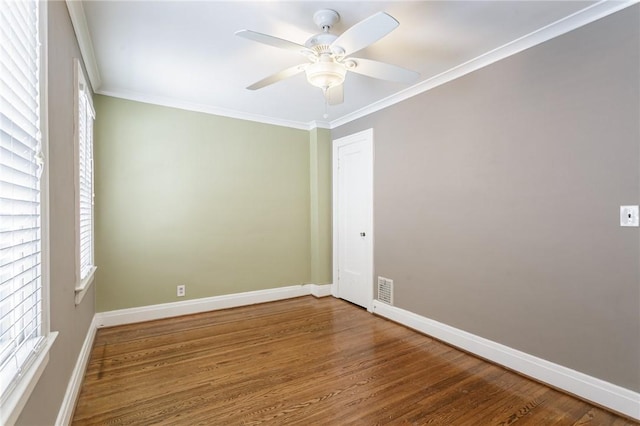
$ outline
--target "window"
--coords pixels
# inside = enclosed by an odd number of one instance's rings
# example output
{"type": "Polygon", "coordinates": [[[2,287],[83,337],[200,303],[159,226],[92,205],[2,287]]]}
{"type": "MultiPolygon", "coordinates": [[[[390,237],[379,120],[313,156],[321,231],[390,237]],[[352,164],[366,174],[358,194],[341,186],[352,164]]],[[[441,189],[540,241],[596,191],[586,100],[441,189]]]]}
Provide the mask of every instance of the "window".
{"type": "Polygon", "coordinates": [[[96,267],[94,266],[93,209],[94,190],[93,185],[93,125],[95,114],[92,103],[91,92],[86,82],[79,59],[74,59],[74,65],[76,86],[75,101],[76,99],[75,123],[77,187],[76,195],[77,211],[77,267],[78,283],[76,287],[76,304],[80,303],[84,295],[91,284],[96,267]]]}
{"type": "Polygon", "coordinates": [[[41,100],[43,70],[41,52],[44,33],[40,28],[44,20],[46,4],[32,0],[12,2],[0,2],[0,242],[0,424],[10,424],[14,422],[48,361],[48,351],[57,333],[49,333],[47,292],[48,286],[47,256],[48,252],[46,226],[47,209],[44,201],[47,195],[46,144],[45,120],[41,100]]]}

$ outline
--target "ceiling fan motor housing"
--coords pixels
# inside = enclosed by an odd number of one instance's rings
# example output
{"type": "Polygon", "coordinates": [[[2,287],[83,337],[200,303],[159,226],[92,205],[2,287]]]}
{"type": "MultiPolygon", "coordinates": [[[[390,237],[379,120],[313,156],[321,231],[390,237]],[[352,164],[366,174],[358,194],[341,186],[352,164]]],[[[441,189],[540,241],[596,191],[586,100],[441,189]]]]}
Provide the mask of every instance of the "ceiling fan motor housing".
{"type": "Polygon", "coordinates": [[[321,33],[311,36],[306,42],[304,46],[314,51],[319,55],[326,53],[331,53],[331,44],[339,37],[335,35],[328,33],[321,33]]]}

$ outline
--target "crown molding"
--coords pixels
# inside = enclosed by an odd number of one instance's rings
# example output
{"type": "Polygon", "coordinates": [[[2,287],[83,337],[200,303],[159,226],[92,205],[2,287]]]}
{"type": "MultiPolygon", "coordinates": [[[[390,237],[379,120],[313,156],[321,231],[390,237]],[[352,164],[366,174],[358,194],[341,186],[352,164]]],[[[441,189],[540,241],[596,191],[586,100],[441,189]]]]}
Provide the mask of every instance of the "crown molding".
{"type": "Polygon", "coordinates": [[[234,118],[304,130],[310,130],[316,127],[329,128],[329,122],[302,122],[281,119],[222,108],[175,99],[142,94],[134,92],[102,90],[102,81],[96,59],[95,53],[82,2],[77,0],[65,0],[80,49],[83,61],[93,89],[95,93],[125,99],[158,105],[234,118]]]}
{"type": "Polygon", "coordinates": [[[331,125],[329,122],[323,121],[318,121],[317,120],[309,122],[309,130],[312,130],[316,128],[325,129],[331,129],[331,125]]]}
{"type": "Polygon", "coordinates": [[[131,91],[122,91],[98,90],[97,94],[129,100],[156,105],[175,108],[189,111],[205,113],[220,116],[285,127],[303,130],[312,130],[311,123],[282,119],[223,108],[213,106],[174,98],[149,95],[131,91]]]}
{"type": "Polygon", "coordinates": [[[94,93],[100,89],[102,82],[96,59],[92,41],[85,14],[82,1],[72,0],[66,0],[66,4],[82,57],[94,93]]]}
{"type": "Polygon", "coordinates": [[[102,83],[82,2],[75,0],[65,0],[85,65],[94,93],[131,100],[205,113],[310,131],[315,128],[333,129],[408,99],[513,55],[638,3],[640,0],[602,0],[588,7],[490,51],[395,94],[331,121],[316,121],[302,122],[271,117],[170,98],[161,97],[133,92],[101,90],[102,83]]]}
{"type": "Polygon", "coordinates": [[[432,89],[520,52],[612,14],[635,4],[640,0],[602,0],[588,7],[492,50],[397,93],[353,112],[345,115],[330,122],[330,129],[335,128],[383,109],[432,89]]]}

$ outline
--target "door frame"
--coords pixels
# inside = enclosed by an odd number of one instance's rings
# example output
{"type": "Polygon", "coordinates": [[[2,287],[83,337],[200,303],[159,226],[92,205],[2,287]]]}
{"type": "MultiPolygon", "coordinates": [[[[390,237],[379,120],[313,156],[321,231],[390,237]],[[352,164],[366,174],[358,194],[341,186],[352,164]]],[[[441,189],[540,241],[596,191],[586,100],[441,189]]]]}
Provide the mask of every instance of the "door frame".
{"type": "Polygon", "coordinates": [[[368,302],[366,308],[369,312],[373,312],[374,288],[374,271],[373,256],[374,252],[373,211],[374,201],[373,197],[374,173],[374,160],[375,156],[373,140],[373,127],[332,141],[332,204],[333,252],[333,283],[331,292],[334,297],[340,298],[340,293],[338,276],[339,244],[339,235],[337,223],[338,214],[340,210],[338,192],[338,152],[341,147],[358,142],[364,142],[368,144],[371,152],[370,177],[371,187],[366,189],[370,192],[368,211],[368,223],[364,231],[368,237],[366,240],[368,244],[366,256],[366,263],[370,266],[365,269],[366,279],[368,283],[366,298],[368,302]]]}

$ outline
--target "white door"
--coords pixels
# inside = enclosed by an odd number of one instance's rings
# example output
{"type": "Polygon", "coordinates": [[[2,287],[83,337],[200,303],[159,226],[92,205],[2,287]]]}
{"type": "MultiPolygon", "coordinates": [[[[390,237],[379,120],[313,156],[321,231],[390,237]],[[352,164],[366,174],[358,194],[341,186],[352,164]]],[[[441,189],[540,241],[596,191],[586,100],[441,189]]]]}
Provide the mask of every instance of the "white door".
{"type": "Polygon", "coordinates": [[[373,130],[369,129],[334,141],[333,150],[334,163],[333,167],[334,187],[333,191],[334,211],[334,283],[337,283],[334,295],[371,310],[373,297],[373,130]]]}

